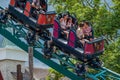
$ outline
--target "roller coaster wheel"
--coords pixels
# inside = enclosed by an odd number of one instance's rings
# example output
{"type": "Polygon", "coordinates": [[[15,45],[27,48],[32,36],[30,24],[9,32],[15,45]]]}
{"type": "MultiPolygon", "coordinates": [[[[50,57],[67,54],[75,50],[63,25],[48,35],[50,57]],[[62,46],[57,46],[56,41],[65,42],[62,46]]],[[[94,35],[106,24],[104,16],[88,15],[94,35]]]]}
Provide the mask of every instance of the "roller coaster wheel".
{"type": "Polygon", "coordinates": [[[82,64],[78,63],[76,65],[75,73],[79,76],[85,76],[85,74],[87,70],[86,71],[86,66],[83,62],[82,64]]]}
{"type": "Polygon", "coordinates": [[[100,58],[96,58],[92,60],[87,64],[94,68],[99,68],[103,66],[103,62],[100,60],[98,59],[100,58]]]}
{"type": "Polygon", "coordinates": [[[46,40],[44,43],[43,54],[44,52],[44,57],[48,59],[52,57],[52,50],[49,46],[48,48],[48,44],[46,40]]]}
{"type": "Polygon", "coordinates": [[[0,13],[0,22],[2,23],[6,23],[8,18],[8,14],[7,10],[1,10],[0,13]]]}
{"type": "Polygon", "coordinates": [[[44,51],[44,57],[48,59],[50,59],[52,56],[52,51],[51,53],[50,49],[44,49],[43,53],[44,51]]]}
{"type": "Polygon", "coordinates": [[[28,44],[33,46],[34,45],[36,40],[36,35],[35,37],[36,33],[35,32],[29,31],[28,30],[26,37],[26,39],[28,44]]]}
{"type": "Polygon", "coordinates": [[[50,33],[48,30],[43,30],[40,34],[41,37],[45,40],[50,40],[50,35],[49,37],[50,33]]]}

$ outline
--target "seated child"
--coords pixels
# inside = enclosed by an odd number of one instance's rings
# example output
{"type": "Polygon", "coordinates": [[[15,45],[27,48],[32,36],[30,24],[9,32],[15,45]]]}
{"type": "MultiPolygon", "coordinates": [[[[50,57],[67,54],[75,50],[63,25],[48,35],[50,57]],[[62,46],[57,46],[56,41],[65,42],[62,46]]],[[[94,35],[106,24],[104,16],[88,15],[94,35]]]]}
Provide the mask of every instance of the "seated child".
{"type": "MultiPolygon", "coordinates": [[[[83,28],[84,24],[82,23],[81,22],[78,26],[77,30],[76,31],[77,36],[79,40],[78,44],[79,42],[82,43],[82,47],[84,47],[85,41],[89,41],[85,39],[84,40],[84,35],[83,28]]],[[[80,47],[81,47],[81,46],[80,45],[80,47]]]]}

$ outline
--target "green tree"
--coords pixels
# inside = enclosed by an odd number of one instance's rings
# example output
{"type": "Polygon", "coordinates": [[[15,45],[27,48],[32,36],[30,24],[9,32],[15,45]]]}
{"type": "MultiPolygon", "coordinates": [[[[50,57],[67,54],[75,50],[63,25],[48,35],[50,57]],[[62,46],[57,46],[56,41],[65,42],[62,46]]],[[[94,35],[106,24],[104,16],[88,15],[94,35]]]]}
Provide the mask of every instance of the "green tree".
{"type": "Polygon", "coordinates": [[[62,77],[64,77],[64,75],[63,75],[51,68],[49,70],[49,74],[46,79],[47,80],[58,80],[62,77]]]}
{"type": "Polygon", "coordinates": [[[102,59],[104,63],[104,67],[105,66],[110,69],[116,72],[120,73],[120,40],[119,38],[116,42],[112,43],[106,47],[106,49],[104,53],[105,54],[101,56],[101,60],[102,59]]]}

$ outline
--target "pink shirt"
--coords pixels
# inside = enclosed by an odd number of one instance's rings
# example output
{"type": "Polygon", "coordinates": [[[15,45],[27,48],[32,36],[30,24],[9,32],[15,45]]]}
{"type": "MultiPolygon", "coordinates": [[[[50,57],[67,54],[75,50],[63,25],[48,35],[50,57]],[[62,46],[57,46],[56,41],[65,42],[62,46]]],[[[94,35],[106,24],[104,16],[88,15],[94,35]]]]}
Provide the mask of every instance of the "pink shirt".
{"type": "Polygon", "coordinates": [[[62,29],[66,29],[66,21],[63,19],[60,23],[62,29]]]}
{"type": "Polygon", "coordinates": [[[72,27],[72,23],[70,22],[68,22],[66,26],[68,28],[72,27]]]}

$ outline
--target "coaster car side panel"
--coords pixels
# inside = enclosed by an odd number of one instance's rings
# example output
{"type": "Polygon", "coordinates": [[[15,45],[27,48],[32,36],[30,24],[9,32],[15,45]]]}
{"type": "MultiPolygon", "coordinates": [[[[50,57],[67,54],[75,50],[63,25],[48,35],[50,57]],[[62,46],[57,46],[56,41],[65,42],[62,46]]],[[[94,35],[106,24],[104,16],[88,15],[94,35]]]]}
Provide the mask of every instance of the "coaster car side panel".
{"type": "Polygon", "coordinates": [[[60,38],[60,25],[58,20],[55,20],[54,24],[53,33],[53,40],[54,44],[60,48],[61,49],[63,50],[61,51],[68,52],[66,53],[71,54],[75,56],[77,60],[78,59],[82,61],[86,60],[84,59],[89,60],[95,58],[97,56],[98,56],[103,53],[104,49],[104,41],[103,37],[101,37],[92,41],[88,42],[85,43],[85,45],[84,49],[80,48],[76,46],[77,42],[76,44],[77,40],[77,38],[76,34],[74,30],[70,30],[69,34],[69,38],[68,41],[60,38]]]}
{"type": "Polygon", "coordinates": [[[104,51],[104,39],[105,38],[101,37],[99,38],[98,38],[90,42],[86,42],[85,44],[84,53],[85,55],[91,57],[95,57],[101,55],[104,51]]]}
{"type": "Polygon", "coordinates": [[[60,25],[58,20],[55,20],[54,23],[53,31],[53,35],[52,40],[53,38],[53,43],[61,49],[62,49],[62,51],[69,53],[67,54],[71,54],[74,55],[77,59],[79,55],[80,56],[81,56],[80,59],[82,60],[84,59],[83,58],[81,54],[80,52],[78,53],[76,52],[75,54],[76,49],[75,51],[75,46],[76,46],[74,42],[76,41],[76,36],[74,31],[72,29],[69,34],[69,38],[68,41],[63,39],[64,38],[60,38],[60,32],[61,34],[60,30],[61,32],[60,27],[60,25]],[[74,41],[73,42],[73,40],[74,40],[74,41]],[[79,54],[79,53],[80,53],[80,54],[79,54]],[[81,59],[81,58],[82,58],[82,59],[81,59]]]}

